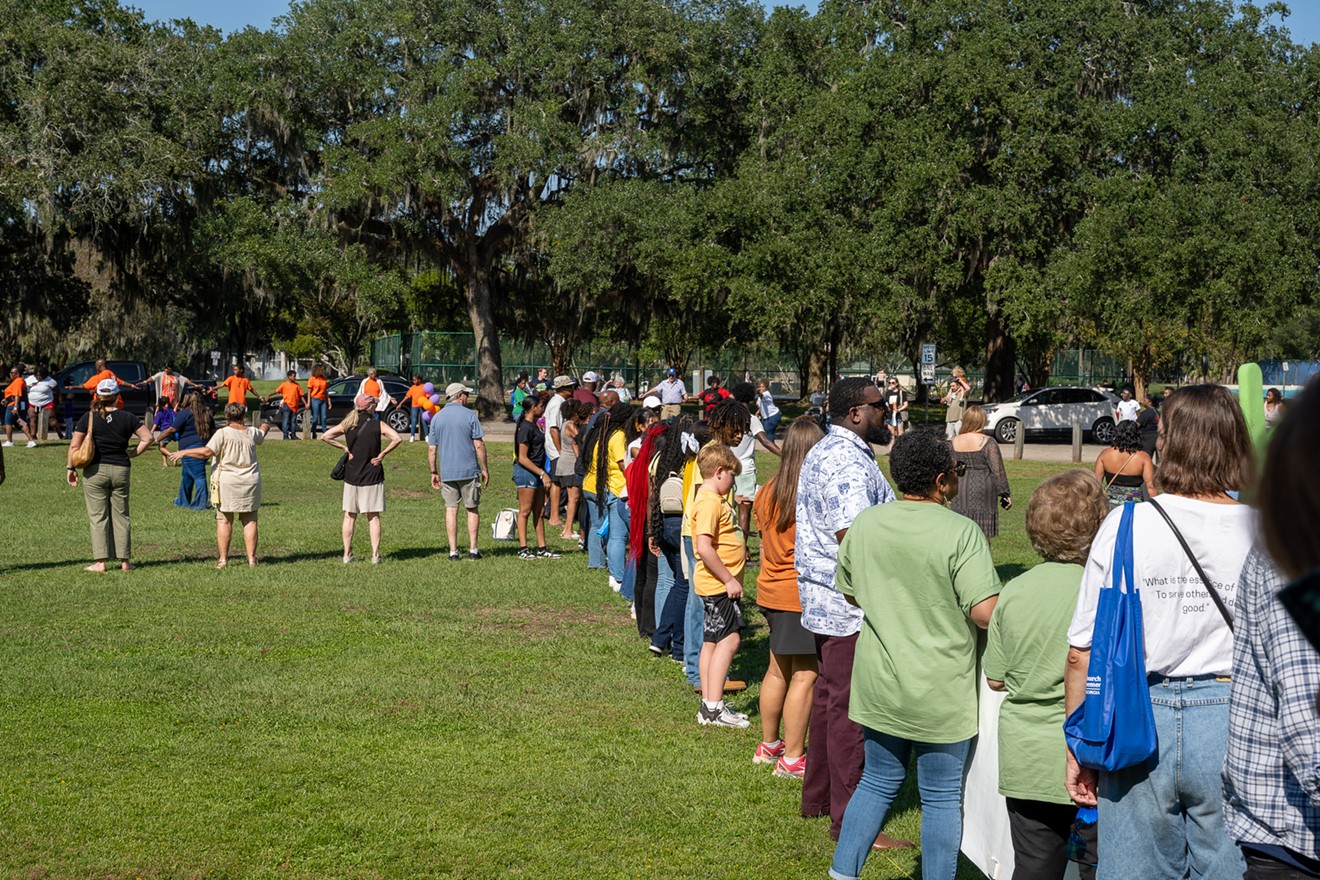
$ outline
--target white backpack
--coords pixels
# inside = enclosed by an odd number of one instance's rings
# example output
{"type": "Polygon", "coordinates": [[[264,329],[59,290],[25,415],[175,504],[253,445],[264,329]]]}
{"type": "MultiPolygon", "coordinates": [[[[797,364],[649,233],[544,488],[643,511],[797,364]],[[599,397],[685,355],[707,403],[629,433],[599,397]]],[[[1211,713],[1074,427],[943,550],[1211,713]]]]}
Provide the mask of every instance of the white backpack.
{"type": "Polygon", "coordinates": [[[499,511],[491,527],[493,539],[499,541],[511,541],[515,539],[515,520],[518,513],[518,509],[507,508],[499,511]]]}

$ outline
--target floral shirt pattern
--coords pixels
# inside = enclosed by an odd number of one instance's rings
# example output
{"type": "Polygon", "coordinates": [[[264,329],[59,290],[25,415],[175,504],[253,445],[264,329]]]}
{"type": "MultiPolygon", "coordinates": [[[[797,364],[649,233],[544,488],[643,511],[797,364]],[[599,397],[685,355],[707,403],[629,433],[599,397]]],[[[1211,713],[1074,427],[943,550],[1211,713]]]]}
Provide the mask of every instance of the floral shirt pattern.
{"type": "Polygon", "coordinates": [[[798,571],[803,627],[814,633],[827,636],[847,636],[859,632],[863,618],[862,610],[849,604],[834,586],[839,544],[835,533],[850,527],[857,515],[871,506],[895,500],[895,493],[879,469],[869,445],[854,433],[838,426],[831,426],[828,434],[807,453],[800,472],[796,509],[795,567],[798,571]]]}

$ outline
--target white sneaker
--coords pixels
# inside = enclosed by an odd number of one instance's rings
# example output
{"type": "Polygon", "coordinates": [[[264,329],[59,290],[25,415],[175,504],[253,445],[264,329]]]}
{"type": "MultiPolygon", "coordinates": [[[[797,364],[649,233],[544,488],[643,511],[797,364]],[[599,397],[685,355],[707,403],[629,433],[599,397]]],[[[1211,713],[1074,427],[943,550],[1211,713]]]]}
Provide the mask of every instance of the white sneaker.
{"type": "MultiPolygon", "coordinates": [[[[621,592],[621,584],[611,575],[609,578],[609,583],[610,587],[613,592],[617,593],[621,592]]],[[[6,445],[12,445],[11,443],[6,445]]]]}
{"type": "Polygon", "coordinates": [[[26,445],[27,448],[35,448],[38,444],[34,441],[28,441],[26,445]]]}
{"type": "MultiPolygon", "coordinates": [[[[11,441],[5,441],[2,443],[0,443],[0,447],[5,448],[9,448],[14,446],[14,443],[11,441]]],[[[611,581],[613,580],[611,577],[611,581]]]]}
{"type": "Polygon", "coordinates": [[[415,442],[416,438],[415,436],[410,436],[409,440],[410,444],[411,442],[415,442]]]}
{"type": "Polygon", "coordinates": [[[630,603],[630,615],[631,619],[636,620],[637,618],[635,606],[635,603],[630,603]]]}
{"type": "Polygon", "coordinates": [[[741,729],[749,727],[750,721],[744,716],[733,712],[723,705],[717,711],[711,712],[701,705],[697,714],[697,722],[703,726],[709,725],[741,729]]]}

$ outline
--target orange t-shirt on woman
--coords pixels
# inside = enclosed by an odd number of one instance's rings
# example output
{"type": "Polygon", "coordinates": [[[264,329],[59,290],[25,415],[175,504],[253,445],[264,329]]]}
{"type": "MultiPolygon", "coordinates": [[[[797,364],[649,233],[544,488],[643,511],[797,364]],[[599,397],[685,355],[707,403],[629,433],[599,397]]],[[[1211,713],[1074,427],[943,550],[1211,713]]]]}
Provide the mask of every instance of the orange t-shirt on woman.
{"type": "Polygon", "coordinates": [[[313,399],[322,400],[328,400],[327,393],[329,381],[323,377],[313,376],[308,379],[308,397],[313,399]]]}
{"type": "Polygon", "coordinates": [[[414,384],[409,389],[406,396],[410,406],[414,408],[422,408],[429,400],[430,395],[426,394],[423,384],[414,384]]]}
{"type": "Polygon", "coordinates": [[[782,533],[776,526],[778,511],[772,500],[772,489],[774,482],[773,478],[758,491],[753,506],[753,512],[761,538],[761,566],[757,581],[757,603],[760,607],[777,611],[801,612],[797,572],[794,566],[795,523],[782,533]]]}

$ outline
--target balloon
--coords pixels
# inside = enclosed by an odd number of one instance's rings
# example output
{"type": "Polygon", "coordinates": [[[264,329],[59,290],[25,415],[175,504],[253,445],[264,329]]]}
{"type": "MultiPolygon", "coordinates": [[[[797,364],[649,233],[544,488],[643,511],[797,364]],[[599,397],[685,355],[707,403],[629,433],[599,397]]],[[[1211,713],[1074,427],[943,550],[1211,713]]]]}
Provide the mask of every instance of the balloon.
{"type": "Polygon", "coordinates": [[[432,418],[432,412],[428,410],[423,412],[422,417],[423,422],[429,422],[432,418]]]}
{"type": "Polygon", "coordinates": [[[429,399],[432,404],[438,405],[441,399],[439,395],[434,393],[430,395],[429,399]]]}
{"type": "Polygon", "coordinates": [[[435,388],[434,384],[430,382],[426,382],[423,386],[423,390],[427,395],[431,395],[435,393],[435,388]]]}

